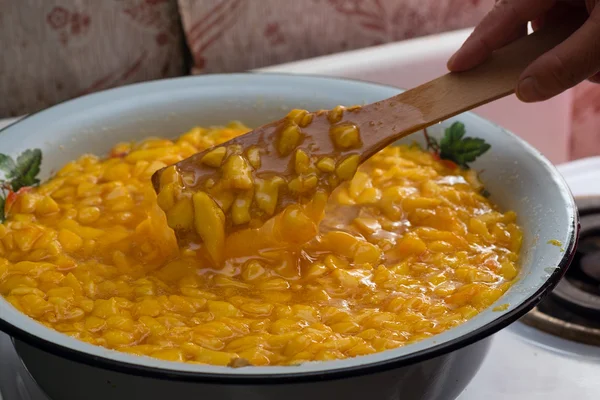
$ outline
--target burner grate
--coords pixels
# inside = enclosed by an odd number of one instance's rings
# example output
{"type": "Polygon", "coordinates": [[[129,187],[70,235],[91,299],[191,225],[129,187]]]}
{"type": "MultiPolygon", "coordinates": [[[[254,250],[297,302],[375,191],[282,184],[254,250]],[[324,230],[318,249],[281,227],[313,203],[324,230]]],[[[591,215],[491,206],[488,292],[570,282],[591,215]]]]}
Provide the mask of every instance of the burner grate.
{"type": "Polygon", "coordinates": [[[521,320],[526,324],[546,332],[566,339],[596,346],[600,346],[600,197],[583,197],[575,199],[579,210],[581,227],[579,243],[572,263],[564,278],[559,283],[553,292],[521,320]]]}

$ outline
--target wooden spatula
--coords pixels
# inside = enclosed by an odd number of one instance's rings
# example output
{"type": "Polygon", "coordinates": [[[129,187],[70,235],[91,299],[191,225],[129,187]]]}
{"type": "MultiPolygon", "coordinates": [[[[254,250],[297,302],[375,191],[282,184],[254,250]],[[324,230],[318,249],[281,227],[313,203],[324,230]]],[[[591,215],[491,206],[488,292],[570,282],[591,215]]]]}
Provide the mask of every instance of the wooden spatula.
{"type": "Polygon", "coordinates": [[[575,29],[566,26],[559,29],[540,31],[520,39],[497,51],[481,66],[467,72],[450,73],[388,99],[360,107],[338,108],[310,113],[299,110],[293,111],[284,119],[258,128],[249,133],[195,155],[156,173],[153,177],[154,188],[159,192],[169,185],[177,184],[175,200],[162,202],[171,206],[180,199],[201,192],[207,195],[194,197],[193,208],[203,207],[202,221],[193,224],[171,224],[180,237],[186,231],[206,238],[216,230],[221,234],[221,221],[224,220],[224,231],[261,225],[288,205],[312,200],[319,191],[327,194],[343,181],[351,178],[359,164],[398,139],[460,113],[513,93],[519,76],[532,61],[564,40],[575,29]],[[222,210],[222,214],[216,210],[215,205],[222,210]]]}

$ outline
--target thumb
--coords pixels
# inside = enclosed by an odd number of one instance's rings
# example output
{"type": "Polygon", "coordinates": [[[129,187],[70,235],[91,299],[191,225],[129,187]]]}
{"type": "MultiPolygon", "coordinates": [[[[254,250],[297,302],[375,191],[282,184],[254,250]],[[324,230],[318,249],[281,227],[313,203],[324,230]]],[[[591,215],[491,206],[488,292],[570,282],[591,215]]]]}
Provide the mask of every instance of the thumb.
{"type": "Polygon", "coordinates": [[[541,56],[530,65],[526,69],[521,76],[516,91],[519,98],[526,102],[533,102],[545,100],[557,95],[600,72],[600,43],[598,39],[600,35],[600,7],[596,7],[583,25],[565,41],[541,56]]]}

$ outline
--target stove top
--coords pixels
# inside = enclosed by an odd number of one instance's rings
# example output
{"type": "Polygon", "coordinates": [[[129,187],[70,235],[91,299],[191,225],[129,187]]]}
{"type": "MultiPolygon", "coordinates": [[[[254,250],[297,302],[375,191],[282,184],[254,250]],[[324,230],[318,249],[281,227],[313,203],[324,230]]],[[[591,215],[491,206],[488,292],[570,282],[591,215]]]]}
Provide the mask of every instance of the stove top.
{"type": "MultiPolygon", "coordinates": [[[[458,400],[562,400],[570,398],[581,400],[598,399],[600,391],[600,299],[600,183],[597,179],[600,173],[600,157],[573,162],[559,167],[576,197],[581,217],[581,236],[576,257],[566,276],[552,293],[531,312],[520,320],[495,335],[490,352],[479,372],[458,400]]],[[[0,333],[0,400],[49,400],[26,371],[19,359],[8,336],[0,333]]]]}
{"type": "Polygon", "coordinates": [[[600,196],[578,197],[576,200],[580,216],[581,229],[578,247],[573,261],[564,279],[560,282],[552,293],[533,310],[521,320],[528,325],[557,336],[574,341],[600,347],[600,196]]]}

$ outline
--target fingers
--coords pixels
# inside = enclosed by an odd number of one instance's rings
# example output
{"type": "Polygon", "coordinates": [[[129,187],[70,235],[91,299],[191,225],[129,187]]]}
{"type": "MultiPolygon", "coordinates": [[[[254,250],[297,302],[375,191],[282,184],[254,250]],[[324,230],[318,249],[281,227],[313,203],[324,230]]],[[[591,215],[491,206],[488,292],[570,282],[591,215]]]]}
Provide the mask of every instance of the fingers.
{"type": "Polygon", "coordinates": [[[532,102],[546,100],[568,89],[600,72],[600,30],[600,7],[596,7],[583,25],[565,41],[540,57],[531,64],[522,74],[517,87],[517,97],[526,102],[532,102]]]}
{"type": "Polygon", "coordinates": [[[541,16],[531,21],[531,23],[533,31],[536,31],[540,29],[544,26],[545,22],[545,16],[541,16]]]}
{"type": "Polygon", "coordinates": [[[577,11],[582,11],[582,9],[585,5],[579,0],[558,0],[558,2],[549,10],[545,13],[535,18],[531,22],[533,30],[536,31],[547,25],[551,26],[555,24],[560,24],[565,18],[565,16],[570,15],[577,11]]]}
{"type": "Polygon", "coordinates": [[[463,71],[474,67],[486,60],[493,51],[505,45],[526,34],[527,23],[543,15],[555,5],[556,0],[499,0],[491,11],[485,16],[459,50],[449,60],[447,66],[450,71],[463,71]]]}
{"type": "Polygon", "coordinates": [[[588,78],[589,81],[593,83],[600,83],[600,73],[596,73],[596,74],[588,78]]]}

